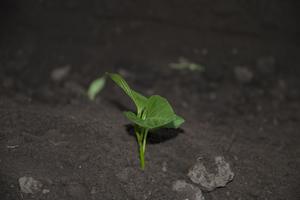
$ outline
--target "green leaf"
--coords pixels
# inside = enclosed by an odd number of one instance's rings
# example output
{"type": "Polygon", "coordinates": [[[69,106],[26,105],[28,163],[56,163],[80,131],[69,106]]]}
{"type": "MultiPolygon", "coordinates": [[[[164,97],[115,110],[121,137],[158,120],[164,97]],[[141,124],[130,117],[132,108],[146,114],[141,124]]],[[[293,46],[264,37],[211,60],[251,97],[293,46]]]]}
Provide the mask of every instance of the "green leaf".
{"type": "Polygon", "coordinates": [[[138,125],[142,127],[147,127],[147,125],[145,121],[145,120],[142,119],[138,117],[137,116],[136,114],[130,111],[126,111],[128,112],[124,112],[124,114],[129,120],[138,125]]]}
{"type": "Polygon", "coordinates": [[[164,98],[160,96],[156,95],[154,95],[149,98],[143,111],[141,117],[139,117],[133,113],[131,112],[126,112],[124,113],[125,115],[128,119],[142,127],[144,127],[150,129],[158,128],[168,124],[175,120],[176,120],[176,116],[171,106],[168,101],[164,98]]]}
{"type": "Polygon", "coordinates": [[[132,99],[136,106],[138,115],[140,115],[146,104],[147,100],[148,99],[144,96],[138,93],[131,89],[127,83],[120,75],[112,73],[105,73],[121,88],[122,88],[125,93],[132,99]]]}
{"type": "Polygon", "coordinates": [[[175,129],[180,127],[185,121],[183,118],[177,115],[176,116],[174,121],[173,119],[173,121],[169,123],[162,127],[165,128],[175,128],[175,129]]]}
{"type": "Polygon", "coordinates": [[[197,63],[191,62],[187,59],[183,57],[180,57],[177,63],[171,63],[169,64],[170,68],[171,68],[179,70],[184,70],[186,69],[192,71],[198,71],[202,72],[205,71],[205,67],[204,66],[197,63]]]}
{"type": "Polygon", "coordinates": [[[92,82],[89,87],[87,93],[88,97],[90,100],[94,100],[97,94],[104,88],[106,80],[105,76],[102,77],[97,79],[92,82]]]}

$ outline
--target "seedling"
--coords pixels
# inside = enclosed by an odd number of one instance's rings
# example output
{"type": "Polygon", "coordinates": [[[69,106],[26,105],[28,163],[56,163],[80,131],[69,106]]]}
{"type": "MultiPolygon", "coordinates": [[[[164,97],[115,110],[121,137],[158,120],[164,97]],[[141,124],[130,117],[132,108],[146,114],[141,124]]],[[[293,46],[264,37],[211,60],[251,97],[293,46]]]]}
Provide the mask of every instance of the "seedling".
{"type": "Polygon", "coordinates": [[[89,86],[87,93],[88,98],[93,101],[94,100],[95,100],[97,94],[104,88],[106,82],[106,78],[107,77],[103,76],[99,78],[94,80],[89,86]]]}
{"type": "Polygon", "coordinates": [[[203,65],[189,61],[189,60],[183,57],[180,57],[177,63],[170,63],[169,66],[170,68],[178,70],[185,70],[196,71],[203,72],[205,71],[205,67],[203,65]]]}
{"type": "Polygon", "coordinates": [[[134,123],[134,130],[137,140],[139,146],[139,150],[140,166],[143,171],[145,167],[145,157],[146,143],[148,134],[159,128],[177,128],[185,121],[181,116],[176,115],[168,101],[164,98],[158,95],[154,95],[149,97],[148,98],[131,89],[124,79],[118,74],[111,73],[107,73],[108,76],[129,96],[134,103],[136,107],[136,113],[128,111],[123,113],[130,121],[134,123]]]}

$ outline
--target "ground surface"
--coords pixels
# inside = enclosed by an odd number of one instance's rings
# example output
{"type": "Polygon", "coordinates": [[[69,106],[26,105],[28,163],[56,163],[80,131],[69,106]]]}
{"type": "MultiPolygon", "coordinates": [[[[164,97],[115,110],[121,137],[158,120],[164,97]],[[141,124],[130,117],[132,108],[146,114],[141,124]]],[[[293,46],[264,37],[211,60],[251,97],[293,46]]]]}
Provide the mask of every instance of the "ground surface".
{"type": "Polygon", "coordinates": [[[31,1],[1,1],[0,94],[0,199],[113,199],[120,200],[131,199],[176,200],[182,198],[171,188],[174,180],[183,179],[190,182],[186,174],[198,157],[212,158],[217,155],[223,155],[231,164],[236,177],[224,188],[203,195],[207,199],[237,200],[250,199],[299,199],[300,113],[299,71],[300,57],[299,31],[296,22],[296,12],[300,9],[297,1],[223,1],[113,1],[81,1],[69,0],[31,1]],[[162,131],[150,137],[146,155],[147,163],[146,169],[143,173],[138,166],[137,144],[127,127],[128,123],[121,112],[134,107],[123,93],[110,82],[95,102],[88,101],[84,94],[85,89],[90,81],[106,72],[121,72],[133,87],[145,94],[161,94],[169,99],[177,113],[187,120],[180,131],[162,131]],[[26,195],[19,191],[18,177],[29,176],[41,181],[50,192],[46,194],[26,195]],[[177,61],[180,56],[205,66],[205,72],[169,69],[169,63],[177,61]],[[51,77],[52,70],[66,66],[71,69],[62,80],[54,81],[51,77]],[[251,77],[238,76],[233,72],[239,66],[250,71],[251,77]]]}

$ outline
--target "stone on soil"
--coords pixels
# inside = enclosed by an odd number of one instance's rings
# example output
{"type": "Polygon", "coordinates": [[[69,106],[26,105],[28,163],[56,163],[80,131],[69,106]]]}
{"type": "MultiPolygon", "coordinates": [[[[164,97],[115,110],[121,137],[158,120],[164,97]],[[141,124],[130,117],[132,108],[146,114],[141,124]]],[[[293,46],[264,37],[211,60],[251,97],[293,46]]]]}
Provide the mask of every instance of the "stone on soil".
{"type": "Polygon", "coordinates": [[[71,66],[70,65],[66,65],[55,69],[51,72],[51,78],[54,82],[58,82],[63,80],[69,73],[71,69],[71,66]]]}
{"type": "Polygon", "coordinates": [[[230,164],[226,162],[223,156],[217,156],[214,163],[207,163],[202,159],[198,160],[196,164],[189,170],[188,175],[194,184],[199,184],[200,188],[207,191],[211,191],[219,187],[224,187],[229,182],[233,180],[234,174],[231,169],[230,164]],[[214,169],[211,169],[207,170],[207,166],[213,166],[214,169]],[[212,173],[208,171],[215,171],[217,173],[212,173]]]}
{"type": "Polygon", "coordinates": [[[237,66],[239,67],[235,67],[234,71],[235,77],[239,82],[243,83],[247,83],[251,82],[254,76],[253,72],[248,68],[243,66],[237,66]]]}
{"type": "Polygon", "coordinates": [[[33,179],[35,178],[29,177],[25,177],[25,176],[18,179],[21,192],[28,194],[33,194],[37,193],[41,191],[43,185],[42,184],[40,181],[33,179]]]}

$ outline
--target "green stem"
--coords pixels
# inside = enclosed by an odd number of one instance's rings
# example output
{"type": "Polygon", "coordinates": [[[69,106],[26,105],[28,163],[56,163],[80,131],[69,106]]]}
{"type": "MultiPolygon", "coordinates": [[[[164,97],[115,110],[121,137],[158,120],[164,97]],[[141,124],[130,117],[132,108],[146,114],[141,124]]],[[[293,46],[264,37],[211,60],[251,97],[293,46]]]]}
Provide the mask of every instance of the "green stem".
{"type": "Polygon", "coordinates": [[[146,145],[147,136],[148,132],[148,129],[145,129],[143,139],[143,153],[145,153],[146,145]]]}
{"type": "Polygon", "coordinates": [[[140,165],[142,170],[144,170],[145,166],[145,162],[143,149],[141,143],[139,149],[140,150],[139,155],[140,153],[140,165]]]}
{"type": "Polygon", "coordinates": [[[148,129],[142,128],[139,130],[141,131],[140,134],[136,132],[136,134],[138,138],[139,152],[140,161],[141,169],[144,170],[145,166],[145,155],[146,143],[148,131],[148,129]]]}
{"type": "Polygon", "coordinates": [[[134,131],[136,135],[139,146],[142,140],[142,133],[140,133],[139,128],[137,125],[134,125],[134,131]]]}

